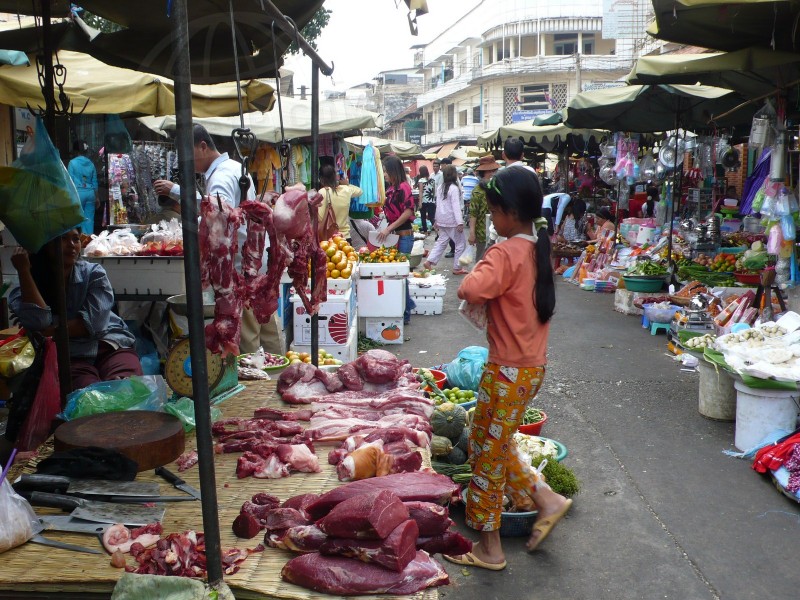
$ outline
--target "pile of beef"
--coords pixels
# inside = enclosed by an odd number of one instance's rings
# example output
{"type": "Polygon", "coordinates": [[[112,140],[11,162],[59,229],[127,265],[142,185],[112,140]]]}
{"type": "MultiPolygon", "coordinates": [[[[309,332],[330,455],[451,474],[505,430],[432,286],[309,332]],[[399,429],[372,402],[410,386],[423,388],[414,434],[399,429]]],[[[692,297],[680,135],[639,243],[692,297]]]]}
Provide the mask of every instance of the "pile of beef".
{"type": "Polygon", "coordinates": [[[206,327],[206,344],[211,351],[222,355],[239,353],[242,308],[251,308],[259,322],[266,323],[277,309],[281,274],[286,268],[308,313],[316,314],[321,303],[327,299],[327,257],[320,247],[311,225],[310,210],[315,210],[323,198],[319,193],[289,188],[283,195],[269,194],[266,201],[245,201],[235,208],[218,198],[206,197],[201,201],[199,235],[201,258],[201,281],[204,288],[212,287],[215,297],[214,321],[206,327]],[[241,273],[235,269],[235,262],[239,250],[237,231],[246,220],[247,236],[242,248],[241,273]],[[316,284],[309,299],[305,292],[309,280],[308,265],[312,256],[316,257],[316,284]],[[268,262],[266,273],[260,273],[267,237],[270,243],[267,253],[268,262]]]}
{"type": "Polygon", "coordinates": [[[309,589],[332,594],[349,595],[378,593],[409,594],[433,586],[447,584],[448,578],[442,567],[429,556],[434,553],[461,554],[471,550],[471,543],[449,527],[453,524],[444,505],[457,494],[458,488],[449,478],[433,473],[414,472],[397,474],[345,484],[323,495],[307,494],[291,498],[282,504],[275,498],[262,493],[245,503],[233,526],[236,536],[252,538],[265,528],[265,544],[303,554],[287,562],[281,573],[283,579],[309,589]]]}

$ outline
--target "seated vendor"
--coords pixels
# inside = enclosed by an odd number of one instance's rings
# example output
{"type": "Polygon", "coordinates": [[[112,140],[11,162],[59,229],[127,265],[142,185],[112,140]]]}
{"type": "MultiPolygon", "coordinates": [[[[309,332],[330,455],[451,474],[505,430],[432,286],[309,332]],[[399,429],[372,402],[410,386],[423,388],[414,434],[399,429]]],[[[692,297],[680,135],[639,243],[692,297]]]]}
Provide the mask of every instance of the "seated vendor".
{"type": "Polygon", "coordinates": [[[46,336],[54,335],[57,320],[51,308],[55,301],[55,269],[57,252],[61,252],[63,256],[72,387],[77,390],[96,382],[120,379],[142,374],[142,367],[134,347],[135,338],[121,318],[111,311],[115,301],[111,284],[102,266],[81,259],[80,231],[75,228],[45,245],[38,253],[31,254],[19,247],[10,260],[18,273],[20,285],[12,290],[9,297],[10,308],[26,330],[39,332],[46,336]]]}
{"type": "Polygon", "coordinates": [[[603,207],[597,210],[595,218],[595,225],[587,228],[587,236],[589,240],[595,241],[602,237],[605,231],[609,231],[614,232],[615,228],[615,222],[610,210],[606,207],[603,207]]]}

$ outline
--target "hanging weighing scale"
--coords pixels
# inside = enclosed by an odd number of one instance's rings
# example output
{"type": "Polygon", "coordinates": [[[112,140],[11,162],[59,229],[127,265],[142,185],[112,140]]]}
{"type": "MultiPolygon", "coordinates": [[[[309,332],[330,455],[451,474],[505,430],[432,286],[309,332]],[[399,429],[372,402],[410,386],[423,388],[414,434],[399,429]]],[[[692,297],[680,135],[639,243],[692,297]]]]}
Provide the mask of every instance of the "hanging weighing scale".
{"type": "MultiPolygon", "coordinates": [[[[206,360],[210,403],[215,404],[219,403],[243,390],[244,386],[239,383],[238,378],[237,358],[233,355],[229,355],[225,358],[206,350],[206,360]]],[[[191,362],[190,341],[188,337],[180,340],[170,349],[165,362],[165,378],[175,397],[194,397],[191,362]]]]}

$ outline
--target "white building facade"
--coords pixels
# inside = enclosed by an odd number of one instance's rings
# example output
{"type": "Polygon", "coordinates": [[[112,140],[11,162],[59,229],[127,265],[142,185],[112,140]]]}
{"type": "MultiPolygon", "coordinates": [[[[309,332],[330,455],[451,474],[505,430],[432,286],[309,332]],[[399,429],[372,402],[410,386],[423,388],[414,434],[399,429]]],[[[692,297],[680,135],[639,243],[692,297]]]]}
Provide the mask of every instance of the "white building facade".
{"type": "Polygon", "coordinates": [[[621,84],[617,81],[630,71],[636,51],[636,42],[629,39],[605,39],[602,34],[603,0],[484,0],[471,11],[454,19],[454,23],[428,44],[416,48],[415,64],[424,75],[424,92],[417,97],[417,108],[422,111],[426,129],[421,144],[426,145],[459,140],[474,140],[483,131],[516,121],[529,120],[537,115],[561,109],[578,91],[621,84]]]}

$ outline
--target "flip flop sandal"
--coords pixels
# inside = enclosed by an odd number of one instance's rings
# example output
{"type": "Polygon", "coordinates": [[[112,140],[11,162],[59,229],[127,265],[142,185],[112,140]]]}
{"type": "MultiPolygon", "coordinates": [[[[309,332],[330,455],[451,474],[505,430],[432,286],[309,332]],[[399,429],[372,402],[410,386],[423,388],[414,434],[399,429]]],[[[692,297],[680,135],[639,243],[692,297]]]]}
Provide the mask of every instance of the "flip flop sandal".
{"type": "Polygon", "coordinates": [[[572,499],[567,499],[562,509],[557,513],[536,521],[533,528],[533,532],[539,532],[539,535],[536,539],[533,547],[526,549],[529,553],[534,551],[548,536],[557,523],[565,516],[570,509],[572,504],[572,499]]]}
{"type": "Polygon", "coordinates": [[[507,562],[505,560],[501,563],[488,563],[481,560],[472,554],[472,552],[468,552],[459,556],[454,556],[442,555],[444,559],[452,563],[465,566],[477,567],[493,571],[498,571],[502,570],[507,566],[507,562]]]}

